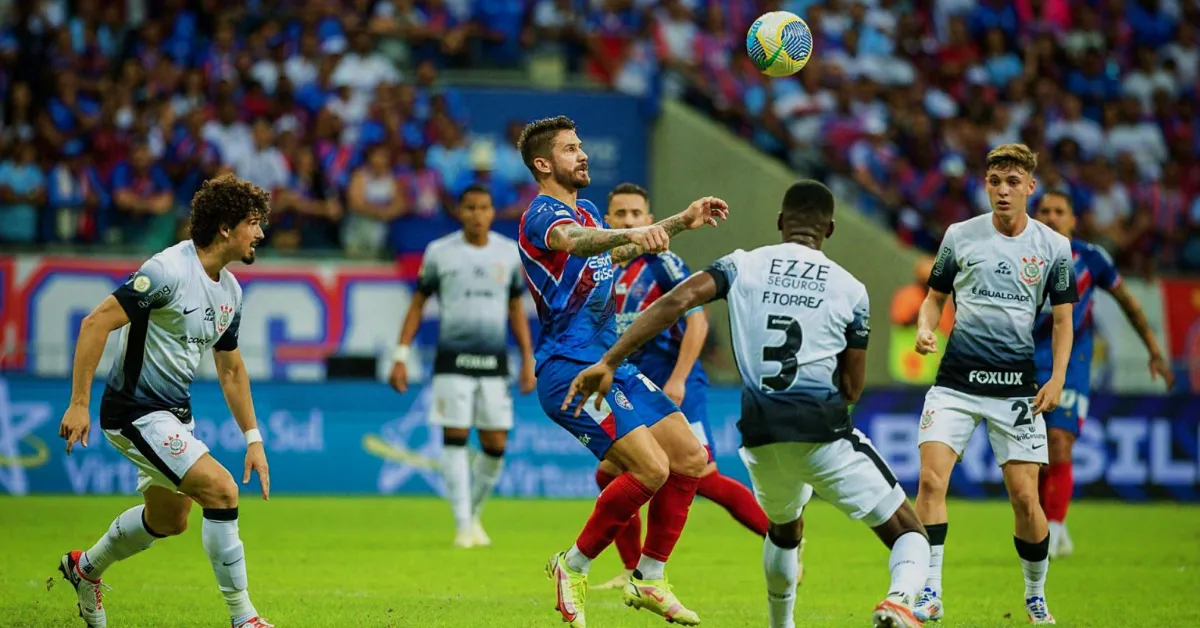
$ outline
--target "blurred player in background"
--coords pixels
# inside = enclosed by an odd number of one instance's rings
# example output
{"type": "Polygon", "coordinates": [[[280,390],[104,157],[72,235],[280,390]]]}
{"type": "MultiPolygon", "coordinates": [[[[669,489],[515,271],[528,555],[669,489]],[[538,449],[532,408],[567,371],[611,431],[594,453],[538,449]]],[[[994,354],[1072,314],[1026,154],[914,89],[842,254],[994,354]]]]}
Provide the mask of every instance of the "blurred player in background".
{"type": "Polygon", "coordinates": [[[100,406],[100,425],[111,445],[138,466],[138,487],[145,502],[118,515],[104,536],[86,551],[72,550],[61,558],[59,570],[76,590],[80,615],[90,628],[107,626],[101,580],[109,566],[150,548],[157,539],[184,533],[193,501],[203,508],[202,541],[227,605],[233,628],[272,628],[272,624],[260,618],[249,597],[245,554],[238,530],[238,484],[195,436],[189,389],[205,352],[212,350],[222,390],[230,410],[248,443],[242,482],[248,484],[252,470],[260,476],[263,500],[269,497],[268,467],[250,393],[249,378],[237,345],[243,290],[226,266],[234,262],[253,263],[269,211],[268,194],[252,184],[226,175],[205,182],[193,198],[190,222],[191,238],[156,254],[83,320],[75,349],[72,399],[59,427],[69,455],[75,442],[88,446],[90,391],[110,331],[121,329],[122,354],[114,361],[100,406]]]}
{"type": "MultiPolygon", "coordinates": [[[[693,432],[708,451],[710,461],[701,478],[697,494],[721,505],[737,520],[763,538],[767,531],[767,517],[749,490],[737,481],[720,474],[713,459],[712,436],[707,417],[707,376],[698,359],[708,332],[708,319],[702,307],[697,307],[631,357],[630,361],[676,404],[690,423],[693,432]]],[[[690,273],[685,263],[673,252],[665,251],[657,254],[644,254],[619,266],[615,281],[617,333],[622,333],[638,314],[685,279],[690,273]]],[[[606,220],[611,227],[622,230],[652,225],[648,191],[636,184],[622,183],[609,192],[606,220]]],[[[641,518],[636,512],[614,541],[626,572],[595,588],[602,589],[623,588],[631,576],[641,554],[641,518]]],[[[620,469],[610,462],[601,461],[595,477],[601,491],[620,475],[620,469]]]]}
{"type": "Polygon", "coordinates": [[[508,432],[513,428],[513,408],[508,379],[507,330],[510,326],[523,357],[518,386],[524,395],[534,390],[535,382],[531,334],[522,304],[525,288],[516,242],[490,230],[496,213],[489,190],[473,184],[460,197],[458,212],[463,228],[428,244],[424,255],[417,288],[403,322],[390,379],[392,386],[402,394],[408,387],[407,363],[428,297],[437,294],[440,318],[438,344],[433,370],[431,423],[442,427],[443,441],[441,468],[456,527],[454,547],[467,548],[492,544],[481,523],[481,509],[501,476],[508,432]],[[467,448],[471,427],[478,431],[482,452],[470,465],[467,448]]]}
{"type": "Polygon", "coordinates": [[[1073,333],[1072,305],[1078,300],[1074,264],[1068,239],[1027,215],[1027,202],[1036,185],[1037,156],[1024,144],[1002,144],[988,153],[985,184],[993,212],[948,227],[929,279],[930,289],[919,315],[916,350],[924,356],[939,349],[935,331],[950,293],[955,294],[955,323],[933,386],[926,395],[919,431],[921,467],[916,504],[933,546],[928,581],[914,611],[924,621],[943,617],[941,574],[948,523],[946,496],[953,466],[960,459],[978,422],[985,421],[991,448],[1001,469],[1015,517],[1014,543],[1024,571],[1026,611],[1032,624],[1054,624],[1045,596],[1049,541],[1047,522],[1037,496],[1040,467],[1048,463],[1045,414],[1058,406],[1066,378],[1073,333]],[[1052,370],[1040,389],[1034,354],[1035,318],[1047,297],[1052,309],[1052,370]]]}
{"type": "MultiPolygon", "coordinates": [[[[1080,433],[1088,412],[1093,344],[1092,297],[1097,287],[1111,293],[1140,337],[1150,356],[1149,368],[1152,379],[1162,377],[1169,391],[1174,386],[1174,373],[1162,353],[1139,304],[1124,284],[1109,255],[1101,248],[1073,237],[1076,221],[1070,197],[1058,192],[1048,192],[1042,197],[1036,216],[1038,220],[1070,239],[1080,303],[1074,308],[1074,341],[1061,402],[1058,408],[1048,413],[1046,419],[1049,444],[1049,464],[1041,473],[1039,496],[1048,520],[1050,558],[1064,557],[1072,553],[1073,545],[1066,528],[1065,520],[1073,490],[1072,451],[1074,442],[1080,433]]],[[[1037,345],[1035,356],[1040,381],[1049,380],[1052,368],[1052,317],[1043,312],[1034,331],[1037,345]]]]}
{"type": "Polygon", "coordinates": [[[794,628],[795,589],[799,579],[798,548],[803,536],[803,510],[814,491],[854,519],[864,521],[891,550],[889,592],[872,613],[874,627],[916,628],[921,625],[910,608],[926,577],[930,548],[923,527],[890,469],[863,433],[853,428],[847,405],[858,401],[864,384],[869,328],[869,301],[865,285],[821,252],[823,241],[833,233],[834,198],[828,188],[816,181],[801,181],[787,190],[777,222],[784,243],[748,251],[738,250],[679,284],[637,317],[610,350],[572,382],[569,398],[608,394],[621,361],[671,327],[688,312],[715,299],[728,300],[734,352],[744,385],[742,415],[738,425],[744,441],[741,453],[770,522],[763,553],[771,628],[794,628]]]}
{"type": "Polygon", "coordinates": [[[562,116],[534,121],[524,128],[517,144],[524,162],[537,181],[540,193],[521,217],[519,246],[526,277],[542,324],[536,352],[539,401],[549,417],[573,435],[599,459],[614,463],[623,472],[601,492],[591,516],[572,547],[551,557],[545,572],[556,583],[557,609],[573,628],[586,626],[584,607],[590,563],[610,544],[619,531],[646,503],[650,503],[647,535],[641,558],[622,596],[627,606],[648,609],[676,623],[695,626],[700,618],[680,603],[665,577],[665,564],[682,532],[708,456],[676,405],[647,377],[630,364],[623,364],[617,371],[616,384],[597,410],[588,402],[585,417],[569,410],[564,400],[572,379],[615,341],[614,265],[667,249],[671,235],[717,223],[728,212],[724,201],[709,197],[695,201],[684,211],[651,226],[628,229],[608,229],[602,214],[593,203],[578,198],[578,191],[590,183],[587,159],[573,121],[562,116]]]}

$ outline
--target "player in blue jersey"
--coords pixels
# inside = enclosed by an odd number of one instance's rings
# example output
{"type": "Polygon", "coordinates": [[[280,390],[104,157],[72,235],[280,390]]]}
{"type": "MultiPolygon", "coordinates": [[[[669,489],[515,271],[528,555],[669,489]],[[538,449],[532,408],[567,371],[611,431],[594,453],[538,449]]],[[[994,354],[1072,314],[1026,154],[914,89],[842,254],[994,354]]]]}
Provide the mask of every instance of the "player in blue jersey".
{"type": "MultiPolygon", "coordinates": [[[[1049,523],[1050,538],[1049,553],[1051,558],[1068,556],[1074,549],[1067,531],[1065,520],[1073,489],[1072,449],[1088,413],[1090,376],[1093,348],[1093,322],[1092,297],[1097,287],[1111,293],[1142,340],[1150,356],[1149,367],[1152,378],[1162,377],[1169,389],[1174,385],[1174,374],[1159,347],[1140,305],[1125,286],[1109,255],[1101,248],[1073,237],[1076,219],[1070,197],[1058,192],[1047,192],[1041,201],[1036,216],[1038,220],[1070,239],[1080,301],[1074,311],[1074,340],[1060,406],[1046,415],[1049,445],[1049,464],[1041,474],[1039,495],[1049,523]]],[[[1047,381],[1051,367],[1051,323],[1049,314],[1041,313],[1035,328],[1036,356],[1039,381],[1047,381]]]]}
{"type": "MultiPolygon", "coordinates": [[[[707,375],[698,360],[708,329],[708,320],[703,308],[697,307],[628,359],[632,363],[680,407],[690,424],[693,432],[708,451],[710,461],[701,478],[697,494],[721,505],[738,521],[761,537],[765,537],[768,523],[766,514],[749,489],[737,481],[719,473],[713,460],[712,435],[707,418],[707,375]]],[[[616,322],[618,333],[623,333],[639,314],[690,275],[687,265],[674,253],[667,251],[659,254],[647,253],[620,265],[615,278],[616,322]]],[[[634,183],[622,183],[609,192],[606,220],[613,228],[630,229],[652,225],[648,191],[634,183]]],[[[636,513],[616,537],[615,544],[626,571],[596,589],[623,589],[632,575],[641,554],[641,517],[636,513]]],[[[595,477],[601,491],[621,474],[613,462],[601,461],[595,477]]]]}
{"type": "Polygon", "coordinates": [[[551,557],[545,572],[556,583],[557,609],[572,628],[586,626],[584,606],[589,565],[612,541],[624,524],[648,502],[650,506],[646,543],[632,579],[622,593],[627,606],[648,609],[682,625],[698,625],[699,617],[680,603],[665,578],[664,566],[682,531],[708,456],[678,408],[651,380],[627,363],[618,368],[615,383],[599,409],[589,402],[582,417],[564,402],[574,376],[599,358],[615,341],[614,264],[666,250],[671,236],[725,219],[728,207],[722,200],[710,197],[697,200],[684,211],[654,225],[633,229],[609,230],[595,204],[578,198],[578,191],[590,183],[588,160],[571,119],[561,116],[531,122],[524,128],[517,144],[523,160],[538,182],[539,194],[521,217],[518,244],[526,279],[537,308],[541,329],[535,351],[538,396],[545,412],[600,459],[610,461],[623,471],[601,494],[574,546],[551,557]]]}

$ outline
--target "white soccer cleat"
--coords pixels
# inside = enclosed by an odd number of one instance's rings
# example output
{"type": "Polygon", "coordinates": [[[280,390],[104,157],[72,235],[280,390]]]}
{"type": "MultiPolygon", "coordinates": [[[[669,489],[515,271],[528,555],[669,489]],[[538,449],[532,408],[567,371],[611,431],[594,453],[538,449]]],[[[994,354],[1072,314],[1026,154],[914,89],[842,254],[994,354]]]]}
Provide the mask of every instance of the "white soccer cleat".
{"type": "Polygon", "coordinates": [[[62,557],[58,568],[63,578],[76,590],[79,615],[89,628],[107,628],[106,612],[103,606],[103,588],[108,588],[99,580],[92,581],[85,577],[81,572],[78,565],[79,559],[83,552],[79,550],[74,550],[69,552],[62,557]]]}
{"type": "Polygon", "coordinates": [[[923,627],[923,621],[915,616],[910,606],[911,599],[907,595],[892,593],[876,606],[872,614],[873,628],[919,628],[923,627]]]}
{"type": "Polygon", "coordinates": [[[266,621],[265,619],[255,616],[240,624],[232,625],[232,628],[274,628],[274,625],[266,621]]]}
{"type": "Polygon", "coordinates": [[[453,543],[453,547],[461,549],[468,549],[474,547],[476,543],[476,539],[473,528],[468,526],[468,527],[458,530],[453,543]]]}
{"type": "Polygon", "coordinates": [[[612,579],[604,583],[595,586],[590,588],[598,590],[622,589],[629,583],[633,573],[633,570],[626,570],[621,574],[616,576],[612,579]]]}
{"type": "Polygon", "coordinates": [[[1028,616],[1031,624],[1056,624],[1055,620],[1048,608],[1044,597],[1040,596],[1034,596],[1026,599],[1025,602],[1028,616]]]}
{"type": "Polygon", "coordinates": [[[940,597],[940,593],[929,587],[925,587],[919,595],[917,601],[912,607],[913,615],[920,621],[924,622],[943,619],[944,611],[943,603],[940,597]]]}
{"type": "Polygon", "coordinates": [[[491,547],[492,541],[485,531],[479,519],[475,519],[472,524],[470,530],[473,537],[473,544],[477,547],[491,547]]]}
{"type": "Polygon", "coordinates": [[[1065,524],[1063,524],[1057,550],[1058,557],[1066,557],[1072,555],[1074,550],[1073,543],[1069,535],[1068,529],[1065,524]]]}

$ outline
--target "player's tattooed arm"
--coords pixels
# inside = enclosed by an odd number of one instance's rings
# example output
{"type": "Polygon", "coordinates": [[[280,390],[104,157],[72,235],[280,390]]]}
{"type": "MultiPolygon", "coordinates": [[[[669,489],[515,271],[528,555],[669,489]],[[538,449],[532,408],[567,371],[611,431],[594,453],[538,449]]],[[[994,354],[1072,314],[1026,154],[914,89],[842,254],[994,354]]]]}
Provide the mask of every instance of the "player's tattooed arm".
{"type": "Polygon", "coordinates": [[[631,244],[621,246],[611,251],[612,262],[619,264],[635,259],[644,252],[641,247],[635,244],[631,244]]]}
{"type": "Polygon", "coordinates": [[[656,301],[648,308],[636,317],[634,321],[602,358],[603,362],[614,369],[625,359],[635,351],[672,325],[689,311],[714,299],[718,293],[718,284],[711,273],[701,272],[691,276],[656,301]]]}
{"type": "MultiPolygon", "coordinates": [[[[559,225],[551,230],[547,239],[551,249],[565,252],[578,257],[589,257],[630,245],[639,248],[645,252],[659,252],[667,249],[669,238],[665,230],[657,225],[631,229],[595,229],[572,223],[559,225]]],[[[629,256],[633,249],[626,249],[619,254],[625,259],[633,259],[629,256]]]]}

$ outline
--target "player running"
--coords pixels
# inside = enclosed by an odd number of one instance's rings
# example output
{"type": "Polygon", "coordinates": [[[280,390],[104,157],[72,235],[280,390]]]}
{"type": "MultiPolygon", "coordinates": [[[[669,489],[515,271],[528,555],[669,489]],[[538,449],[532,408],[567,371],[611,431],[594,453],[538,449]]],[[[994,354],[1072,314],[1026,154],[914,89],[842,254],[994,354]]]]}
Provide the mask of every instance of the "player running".
{"type": "Polygon", "coordinates": [[[552,556],[545,571],[556,582],[557,608],[564,621],[577,628],[586,626],[584,609],[589,565],[612,541],[622,526],[644,505],[650,502],[647,539],[633,577],[622,593],[627,606],[645,608],[683,625],[698,625],[699,617],[680,603],[665,578],[664,567],[682,531],[708,456],[676,406],[651,380],[627,363],[618,368],[613,391],[582,419],[566,411],[562,403],[573,377],[615,341],[614,264],[666,250],[670,236],[726,218],[727,207],[723,201],[706,196],[678,214],[646,228],[609,230],[594,203],[577,198],[579,190],[589,185],[588,160],[571,119],[561,116],[531,122],[524,128],[517,144],[524,162],[537,180],[540,193],[521,218],[519,247],[526,278],[538,311],[542,330],[535,349],[539,401],[549,417],[567,430],[599,459],[614,463],[624,472],[601,492],[593,512],[572,548],[552,556]]]}
{"type": "Polygon", "coordinates": [[[519,382],[523,395],[533,391],[535,382],[531,335],[522,305],[524,282],[516,242],[489,230],[496,215],[489,190],[474,184],[461,193],[458,214],[464,228],[427,245],[416,290],[403,322],[390,379],[392,386],[402,394],[408,387],[407,363],[427,299],[436,293],[440,315],[438,347],[433,369],[431,423],[442,427],[443,439],[441,469],[457,530],[453,545],[461,549],[492,544],[481,523],[482,506],[500,478],[508,433],[513,427],[512,401],[509,389],[506,322],[511,327],[523,359],[519,382]],[[470,465],[466,446],[472,426],[478,430],[482,453],[470,465]]]}
{"type": "Polygon", "coordinates": [[[225,266],[235,261],[252,264],[270,210],[266,191],[228,174],[205,182],[192,200],[190,223],[191,238],[154,255],[83,320],[75,349],[72,399],[59,427],[69,455],[76,441],[88,447],[90,424],[89,409],[92,381],[110,332],[121,328],[121,353],[112,367],[100,406],[100,425],[110,443],[138,467],[139,488],[145,503],[122,512],[95,545],[85,551],[73,550],[63,556],[58,569],[77,592],[79,613],[90,628],[103,628],[108,624],[102,598],[102,575],[114,564],[150,548],[157,539],[184,533],[193,501],[203,508],[202,541],[235,628],[273,628],[250,603],[245,552],[238,531],[238,484],[194,434],[189,389],[205,351],[212,350],[221,386],[231,413],[248,441],[242,483],[248,483],[253,470],[259,475],[263,500],[269,498],[268,466],[254,411],[247,372],[238,348],[242,288],[225,266]]]}
{"type": "MultiPolygon", "coordinates": [[[[1073,490],[1072,451],[1074,442],[1079,435],[1088,412],[1093,342],[1092,296],[1097,287],[1111,293],[1142,340],[1150,356],[1149,367],[1152,380],[1161,376],[1169,391],[1174,386],[1174,373],[1162,353],[1139,304],[1124,284],[1109,255],[1101,248],[1073,237],[1076,219],[1069,197],[1059,192],[1046,192],[1040,203],[1036,218],[1070,240],[1079,295],[1079,305],[1074,308],[1074,341],[1060,406],[1046,415],[1049,456],[1049,464],[1040,475],[1039,497],[1049,523],[1049,558],[1065,557],[1073,552],[1073,545],[1066,528],[1065,519],[1073,490]]],[[[1052,357],[1050,316],[1043,313],[1039,318],[1034,336],[1036,343],[1035,359],[1039,381],[1047,381],[1051,375],[1052,357]]]]}
{"type": "MultiPolygon", "coordinates": [[[[719,473],[713,460],[712,436],[707,417],[707,375],[698,360],[708,329],[708,319],[702,307],[697,307],[629,359],[632,363],[678,405],[690,424],[692,431],[708,451],[710,461],[701,478],[697,494],[721,505],[737,520],[761,537],[766,536],[767,517],[748,489],[740,483],[719,473]]],[[[615,282],[617,332],[622,333],[640,312],[684,280],[690,273],[683,260],[669,250],[656,254],[645,254],[618,266],[615,282]]],[[[622,183],[609,192],[606,220],[610,226],[620,229],[644,227],[653,224],[653,216],[650,212],[648,191],[636,184],[622,183]]],[[[614,541],[625,568],[624,572],[596,589],[624,589],[641,555],[641,518],[636,512],[614,541]]],[[[595,477],[601,491],[621,473],[612,462],[601,461],[595,477]]]]}
{"type": "Polygon", "coordinates": [[[1048,464],[1045,414],[1058,406],[1065,380],[1073,333],[1072,304],[1079,300],[1070,245],[1066,238],[1027,216],[1027,202],[1035,187],[1036,155],[1024,144],[1004,144],[987,154],[986,188],[993,212],[948,227],[929,279],[930,290],[919,312],[916,351],[923,355],[938,351],[935,330],[950,292],[955,295],[956,319],[934,385],[926,395],[919,431],[921,467],[916,504],[933,546],[928,580],[914,611],[923,621],[943,617],[941,577],[948,518],[945,499],[950,477],[978,422],[985,421],[993,454],[1001,468],[1015,518],[1014,542],[1024,571],[1026,610],[1032,624],[1055,623],[1046,603],[1044,588],[1048,566],[1048,529],[1038,497],[1038,476],[1041,465],[1048,464]],[[1036,315],[1047,296],[1052,308],[1052,372],[1039,390],[1033,336],[1036,315]]]}
{"type": "Polygon", "coordinates": [[[716,299],[728,300],[735,356],[744,383],[742,413],[738,426],[744,440],[741,455],[751,475],[757,500],[765,510],[770,523],[763,554],[771,628],[792,628],[798,567],[797,549],[803,534],[803,510],[814,491],[853,519],[865,521],[891,550],[889,592],[872,613],[875,627],[920,627],[909,608],[926,577],[930,548],[922,525],[893,474],[864,434],[853,428],[847,404],[856,402],[863,388],[869,332],[869,301],[865,286],[820,250],[833,231],[834,196],[817,181],[800,181],[786,191],[777,223],[784,243],[729,254],[675,287],[639,316],[597,363],[578,375],[570,386],[566,404],[582,397],[577,410],[592,411],[591,394],[607,395],[624,359],[676,323],[688,311],[716,299]]]}

